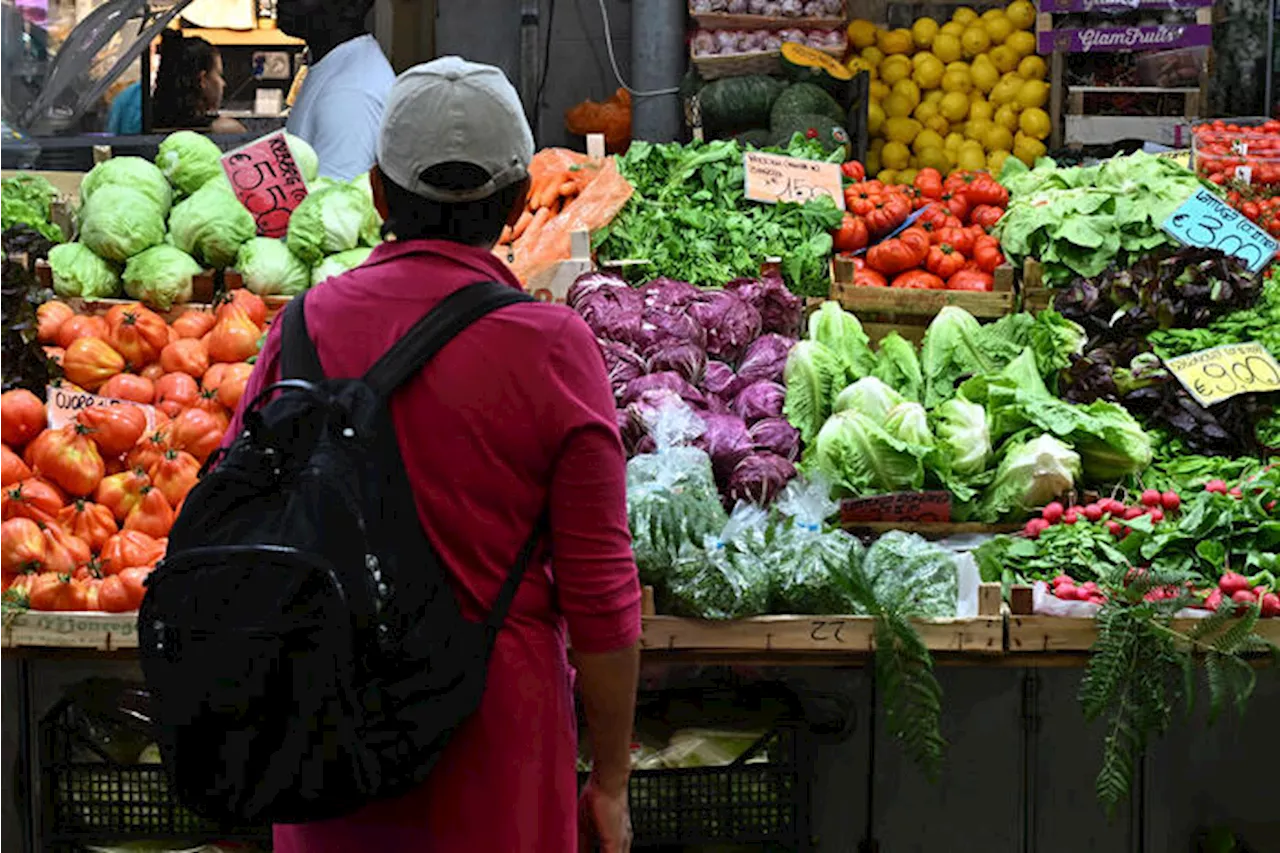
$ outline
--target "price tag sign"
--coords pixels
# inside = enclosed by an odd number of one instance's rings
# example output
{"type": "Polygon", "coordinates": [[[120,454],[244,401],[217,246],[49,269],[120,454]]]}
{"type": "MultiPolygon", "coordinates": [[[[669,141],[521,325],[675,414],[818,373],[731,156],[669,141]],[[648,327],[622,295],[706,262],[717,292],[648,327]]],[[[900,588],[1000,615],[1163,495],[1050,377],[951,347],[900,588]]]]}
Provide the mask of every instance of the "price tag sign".
{"type": "Polygon", "coordinates": [[[746,199],[766,203],[791,202],[803,204],[821,195],[829,196],[839,209],[845,209],[840,167],[836,164],[749,151],[743,154],[745,193],[746,199]]]}
{"type": "Polygon", "coordinates": [[[277,131],[225,155],[221,159],[222,166],[238,198],[255,218],[258,236],[280,238],[286,235],[289,216],[308,194],[306,184],[292,156],[283,131],[277,131]]]}
{"type": "Polygon", "coordinates": [[[846,499],[841,502],[840,513],[842,523],[901,522],[924,522],[945,523],[951,521],[951,494],[945,491],[923,491],[885,494],[864,498],[846,499]]]}
{"type": "Polygon", "coordinates": [[[1266,349],[1256,342],[1217,347],[1166,360],[1167,367],[1193,397],[1203,406],[1210,406],[1240,394],[1280,391],[1280,364],[1266,349]]]}
{"type": "Polygon", "coordinates": [[[155,430],[155,409],[151,406],[131,401],[105,397],[85,392],[76,392],[57,386],[49,385],[46,389],[46,400],[47,424],[50,429],[58,429],[75,420],[80,411],[91,406],[135,406],[143,411],[147,419],[147,434],[155,430]]]}
{"type": "Polygon", "coordinates": [[[1274,257],[1278,247],[1276,240],[1208,190],[1200,188],[1163,223],[1164,230],[1185,245],[1215,249],[1243,260],[1252,272],[1257,273],[1274,257]]]}

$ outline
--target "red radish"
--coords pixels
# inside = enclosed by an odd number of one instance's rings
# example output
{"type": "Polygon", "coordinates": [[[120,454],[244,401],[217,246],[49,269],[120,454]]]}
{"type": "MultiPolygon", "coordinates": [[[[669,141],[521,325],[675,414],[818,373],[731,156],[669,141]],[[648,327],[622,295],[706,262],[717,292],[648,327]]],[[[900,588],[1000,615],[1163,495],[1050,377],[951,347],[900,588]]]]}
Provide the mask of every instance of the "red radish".
{"type": "Polygon", "coordinates": [[[1032,539],[1037,539],[1046,530],[1051,526],[1048,522],[1042,519],[1031,519],[1026,524],[1024,528],[1024,535],[1032,539]]]}
{"type": "Polygon", "coordinates": [[[1042,519],[1050,525],[1055,524],[1062,519],[1064,512],[1064,507],[1060,502],[1054,501],[1045,506],[1042,512],[1042,519]]]}
{"type": "Polygon", "coordinates": [[[1144,506],[1151,507],[1160,506],[1162,497],[1161,494],[1157,489],[1146,489],[1141,494],[1140,501],[1144,506]]]}
{"type": "Polygon", "coordinates": [[[1104,510],[1097,504],[1090,504],[1084,507],[1083,513],[1086,519],[1091,522],[1097,522],[1101,520],[1104,510]]]}
{"type": "Polygon", "coordinates": [[[1123,531],[1121,524],[1116,521],[1109,520],[1106,524],[1108,530],[1113,536],[1120,537],[1123,531]]]}
{"type": "Polygon", "coordinates": [[[1280,596],[1275,593],[1266,593],[1261,598],[1261,617],[1280,617],[1280,596]]]}
{"type": "Polygon", "coordinates": [[[1106,603],[1106,599],[1104,595],[1096,594],[1088,597],[1087,601],[1093,604],[1102,605],[1106,603]]]}
{"type": "Polygon", "coordinates": [[[1063,584],[1054,590],[1055,596],[1062,600],[1076,600],[1078,596],[1078,588],[1069,584],[1063,584]]]}
{"type": "Polygon", "coordinates": [[[1123,515],[1124,520],[1130,520],[1135,519],[1143,514],[1142,508],[1136,507],[1129,507],[1124,510],[1123,515]]]}
{"type": "Polygon", "coordinates": [[[1226,482],[1220,479],[1215,479],[1208,482],[1205,486],[1205,491],[1222,494],[1226,494],[1228,490],[1226,482]]]}
{"type": "Polygon", "coordinates": [[[1099,591],[1099,587],[1097,583],[1093,581],[1089,581],[1080,586],[1082,589],[1092,594],[1099,591]]]}
{"type": "Polygon", "coordinates": [[[1218,585],[1219,590],[1225,595],[1229,596],[1239,591],[1244,591],[1249,589],[1250,585],[1249,579],[1240,573],[1229,571],[1221,575],[1218,585]]]}
{"type": "Polygon", "coordinates": [[[1152,507],[1148,513],[1152,521],[1153,522],[1158,523],[1164,520],[1164,511],[1158,507],[1152,507]]]}
{"type": "Polygon", "coordinates": [[[1223,593],[1221,589],[1213,589],[1206,598],[1203,605],[1206,610],[1217,611],[1221,605],[1223,597],[1223,593]]]}
{"type": "Polygon", "coordinates": [[[1074,584],[1073,580],[1069,575],[1061,574],[1052,579],[1051,584],[1056,587],[1065,584],[1074,584]]]}
{"type": "Polygon", "coordinates": [[[1062,519],[1063,523],[1069,525],[1073,525],[1077,523],[1079,517],[1075,508],[1071,508],[1064,513],[1062,519]]]}
{"type": "Polygon", "coordinates": [[[1247,605],[1257,603],[1257,597],[1252,590],[1245,589],[1234,592],[1231,596],[1231,600],[1238,604],[1247,605]]]}
{"type": "Polygon", "coordinates": [[[1174,491],[1170,490],[1165,492],[1161,495],[1161,504],[1166,511],[1175,511],[1180,508],[1181,502],[1180,496],[1174,491]]]}
{"type": "Polygon", "coordinates": [[[1230,496],[1238,500],[1242,498],[1242,491],[1238,486],[1229,490],[1228,493],[1230,496]]]}

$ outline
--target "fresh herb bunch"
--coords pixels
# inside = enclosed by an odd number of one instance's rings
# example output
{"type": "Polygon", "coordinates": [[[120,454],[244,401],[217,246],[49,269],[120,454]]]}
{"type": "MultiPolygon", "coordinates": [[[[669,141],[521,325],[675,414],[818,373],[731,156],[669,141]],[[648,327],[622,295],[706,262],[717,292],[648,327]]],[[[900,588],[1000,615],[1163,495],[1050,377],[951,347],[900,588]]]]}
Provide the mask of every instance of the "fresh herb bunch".
{"type": "MultiPolygon", "coordinates": [[[[717,286],[739,277],[758,277],[762,263],[771,256],[782,258],[782,273],[792,291],[799,295],[826,295],[829,289],[828,259],[833,245],[829,231],[839,225],[842,214],[825,195],[803,205],[785,203],[770,205],[745,200],[743,150],[733,139],[685,145],[637,142],[618,160],[621,171],[635,189],[635,194],[610,225],[593,235],[599,260],[645,259],[651,262],[632,271],[647,279],[663,276],[707,286],[717,286]]],[[[834,161],[840,154],[827,155],[817,144],[797,136],[787,149],[765,149],[802,158],[834,161]]]]}

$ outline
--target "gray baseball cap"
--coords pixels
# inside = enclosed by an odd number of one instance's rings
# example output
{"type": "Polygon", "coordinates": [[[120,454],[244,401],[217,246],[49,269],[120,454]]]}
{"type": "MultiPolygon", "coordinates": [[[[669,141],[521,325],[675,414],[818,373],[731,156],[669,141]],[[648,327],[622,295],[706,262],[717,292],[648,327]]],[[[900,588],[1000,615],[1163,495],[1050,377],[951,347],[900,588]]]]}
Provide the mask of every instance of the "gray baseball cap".
{"type": "Polygon", "coordinates": [[[378,149],[378,164],[382,172],[399,186],[428,199],[443,202],[477,201],[526,178],[535,144],[517,92],[500,69],[450,56],[415,66],[397,77],[385,105],[378,149]],[[471,164],[483,169],[490,179],[476,188],[452,189],[433,186],[422,180],[422,172],[436,165],[455,162],[471,164]]]}

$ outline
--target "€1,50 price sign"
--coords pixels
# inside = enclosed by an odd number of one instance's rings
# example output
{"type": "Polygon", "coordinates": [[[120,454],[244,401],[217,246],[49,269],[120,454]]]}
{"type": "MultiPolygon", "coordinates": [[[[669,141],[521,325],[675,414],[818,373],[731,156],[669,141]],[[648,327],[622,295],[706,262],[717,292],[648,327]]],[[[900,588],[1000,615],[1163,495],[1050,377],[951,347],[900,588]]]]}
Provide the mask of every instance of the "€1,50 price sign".
{"type": "Polygon", "coordinates": [[[307,197],[307,186],[292,156],[283,131],[277,131],[225,155],[221,159],[222,166],[237,197],[253,216],[260,236],[278,238],[285,236],[291,212],[307,197]]]}
{"type": "Polygon", "coordinates": [[[1280,390],[1280,365],[1272,355],[1257,342],[1226,345],[1166,360],[1167,367],[1201,406],[1210,406],[1240,394],[1266,392],[1280,390]]]}
{"type": "Polygon", "coordinates": [[[749,151],[744,153],[744,194],[749,200],[767,203],[790,202],[803,204],[821,195],[829,196],[840,210],[845,208],[840,168],[837,164],[749,151]]]}
{"type": "Polygon", "coordinates": [[[1259,272],[1275,255],[1278,245],[1272,237],[1208,190],[1200,188],[1163,223],[1163,229],[1185,245],[1215,249],[1244,261],[1252,272],[1259,272]]]}

